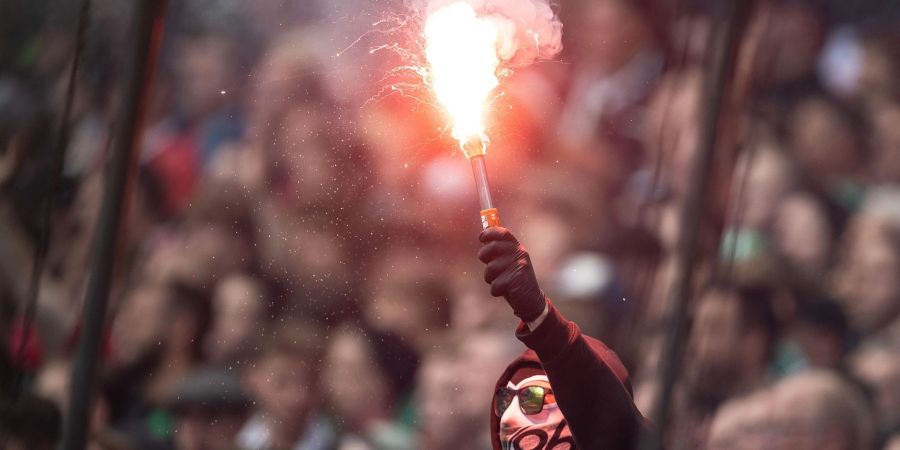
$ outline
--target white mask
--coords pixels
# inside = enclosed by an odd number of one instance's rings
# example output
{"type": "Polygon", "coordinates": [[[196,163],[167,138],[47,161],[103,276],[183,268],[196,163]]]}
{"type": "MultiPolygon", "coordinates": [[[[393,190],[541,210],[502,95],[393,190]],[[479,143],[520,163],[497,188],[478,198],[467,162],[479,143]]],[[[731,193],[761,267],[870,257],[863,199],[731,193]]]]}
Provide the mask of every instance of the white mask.
{"type": "MultiPolygon", "coordinates": [[[[499,436],[503,450],[575,450],[575,445],[571,433],[562,412],[552,398],[545,398],[542,410],[536,414],[524,414],[519,406],[518,396],[514,396],[509,406],[503,413],[500,419],[500,425],[499,436]]],[[[524,379],[517,384],[508,381],[507,387],[516,391],[527,386],[539,386],[550,389],[550,384],[546,375],[535,375],[524,379]]]]}

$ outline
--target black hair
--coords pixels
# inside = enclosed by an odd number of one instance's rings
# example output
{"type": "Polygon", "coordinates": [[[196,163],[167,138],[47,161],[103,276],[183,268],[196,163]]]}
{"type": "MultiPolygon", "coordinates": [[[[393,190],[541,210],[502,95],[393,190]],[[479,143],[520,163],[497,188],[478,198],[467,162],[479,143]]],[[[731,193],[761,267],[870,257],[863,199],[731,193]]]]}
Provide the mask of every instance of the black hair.
{"type": "Polygon", "coordinates": [[[810,325],[816,328],[829,331],[845,342],[849,339],[850,329],[848,319],[842,307],[836,302],[827,298],[821,298],[802,296],[798,298],[796,314],[796,318],[798,322],[810,325]]]}
{"type": "Polygon", "coordinates": [[[17,442],[25,448],[34,449],[53,449],[61,434],[62,416],[58,408],[50,401],[41,397],[26,395],[13,402],[0,404],[0,436],[3,436],[3,443],[17,442]]]}
{"type": "Polygon", "coordinates": [[[420,360],[418,352],[403,338],[393,333],[378,330],[366,324],[362,324],[359,330],[371,349],[376,363],[385,375],[390,387],[392,398],[396,401],[412,390],[420,360]]]}
{"type": "Polygon", "coordinates": [[[779,325],[774,311],[773,304],[774,293],[770,288],[757,287],[752,288],[742,288],[737,290],[740,306],[740,322],[744,330],[758,329],[764,332],[767,338],[770,347],[774,344],[779,333],[779,325]]]}
{"type": "Polygon", "coordinates": [[[717,280],[711,283],[706,290],[706,292],[716,291],[730,295],[720,296],[724,299],[735,298],[738,303],[738,324],[743,332],[762,331],[766,339],[766,351],[767,357],[771,355],[780,333],[780,326],[773,307],[774,291],[768,287],[738,287],[726,282],[717,280]]]}

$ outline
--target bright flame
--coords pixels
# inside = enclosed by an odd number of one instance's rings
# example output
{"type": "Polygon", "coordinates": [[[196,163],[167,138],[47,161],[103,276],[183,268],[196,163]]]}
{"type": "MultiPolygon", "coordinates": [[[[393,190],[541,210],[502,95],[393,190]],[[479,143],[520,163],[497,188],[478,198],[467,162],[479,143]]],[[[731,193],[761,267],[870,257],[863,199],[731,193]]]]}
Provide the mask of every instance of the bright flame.
{"type": "Polygon", "coordinates": [[[425,54],[429,65],[431,84],[437,98],[446,109],[452,120],[452,135],[463,145],[474,139],[486,142],[484,131],[484,112],[488,97],[499,82],[496,73],[501,61],[497,53],[497,44],[499,33],[496,23],[478,16],[471,5],[460,1],[445,6],[431,13],[425,22],[424,31],[426,42],[425,54]]]}

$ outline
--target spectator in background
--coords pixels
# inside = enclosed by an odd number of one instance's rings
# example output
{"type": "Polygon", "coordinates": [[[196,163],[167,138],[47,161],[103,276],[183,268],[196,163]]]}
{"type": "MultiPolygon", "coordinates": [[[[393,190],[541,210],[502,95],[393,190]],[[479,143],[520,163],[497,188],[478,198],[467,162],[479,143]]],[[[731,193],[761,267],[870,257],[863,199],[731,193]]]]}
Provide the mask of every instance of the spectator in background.
{"type": "Polygon", "coordinates": [[[674,401],[682,403],[677,407],[680,413],[673,417],[673,442],[684,442],[691,447],[702,446],[705,441],[710,421],[721,403],[732,397],[748,393],[765,385],[768,377],[769,362],[778,338],[776,319],[770,303],[772,299],[771,292],[760,289],[739,289],[720,282],[703,289],[693,308],[692,324],[685,356],[683,382],[683,392],[674,401]]]}
{"type": "Polygon", "coordinates": [[[835,302],[829,299],[806,296],[802,296],[796,300],[796,314],[793,325],[787,332],[795,340],[801,353],[799,365],[803,366],[840,371],[844,370],[844,358],[850,346],[850,327],[846,316],[842,308],[835,302]]]}
{"type": "Polygon", "coordinates": [[[868,150],[865,145],[862,117],[851,107],[818,88],[811,88],[808,92],[795,101],[786,119],[786,136],[790,151],[804,173],[813,183],[816,188],[827,194],[830,199],[848,210],[856,209],[861,203],[863,186],[861,185],[868,150]]]}
{"type": "Polygon", "coordinates": [[[731,400],[718,411],[711,427],[708,449],[713,450],[738,449],[801,450],[872,450],[874,445],[870,414],[864,397],[857,387],[832,372],[821,370],[813,370],[788,377],[770,388],[731,400]]]}
{"type": "Polygon", "coordinates": [[[522,352],[522,345],[498,330],[473,331],[453,337],[428,352],[418,372],[416,396],[416,406],[418,431],[417,448],[441,450],[461,449],[486,450],[492,447],[490,425],[484,419],[485,411],[484,398],[490,398],[494,393],[494,379],[484,374],[501,373],[506,367],[507,363],[522,352]]]}
{"type": "Polygon", "coordinates": [[[757,90],[756,94],[763,94],[806,83],[814,78],[820,52],[824,43],[826,26],[822,12],[811,2],[794,2],[762,1],[755,10],[749,22],[742,44],[736,79],[750,81],[757,90]]]}
{"type": "Polygon", "coordinates": [[[177,37],[174,60],[180,62],[175,65],[176,106],[172,114],[154,127],[149,133],[152,139],[143,156],[145,163],[164,188],[163,204],[165,213],[170,217],[183,211],[189,204],[202,169],[214,155],[223,143],[239,139],[243,133],[241,115],[235,94],[240,91],[236,70],[238,63],[235,39],[223,30],[197,28],[177,37]]]}
{"type": "Polygon", "coordinates": [[[60,412],[52,402],[46,399],[28,395],[12,403],[0,404],[0,446],[8,450],[51,450],[55,448],[57,441],[61,435],[62,425],[62,417],[60,412]]]}
{"type": "Polygon", "coordinates": [[[835,373],[824,371],[809,371],[786,378],[772,387],[769,409],[776,438],[772,447],[777,449],[808,450],[826,449],[845,450],[868,450],[873,448],[874,438],[870,408],[858,387],[848,382],[835,373]]]}
{"type": "Polygon", "coordinates": [[[870,390],[874,408],[875,427],[880,439],[885,440],[900,430],[900,352],[895,343],[891,344],[879,343],[870,343],[859,349],[851,356],[850,363],[851,373],[858,379],[870,390]]]}
{"type": "Polygon", "coordinates": [[[355,326],[349,321],[336,328],[330,336],[324,358],[322,386],[328,408],[334,419],[339,435],[337,446],[338,450],[362,449],[383,450],[394,449],[398,450],[414,448],[412,437],[410,412],[412,385],[420,358],[410,344],[395,335],[376,331],[367,326],[355,326]]]}
{"type": "Polygon", "coordinates": [[[256,336],[260,330],[265,329],[268,314],[266,312],[270,305],[271,300],[260,280],[242,273],[235,273],[223,278],[213,292],[211,309],[212,319],[210,330],[206,336],[205,345],[206,354],[211,362],[227,367],[237,364],[245,363],[253,351],[252,344],[256,343],[256,336]]]}
{"type": "Polygon", "coordinates": [[[877,182],[887,184],[900,184],[900,158],[897,154],[897,150],[900,146],[900,100],[881,99],[872,105],[871,120],[872,134],[871,141],[872,158],[868,165],[877,182]]]}
{"type": "MultiPolygon", "coordinates": [[[[474,409],[473,405],[466,405],[462,400],[459,378],[462,373],[459,369],[455,352],[443,346],[430,351],[421,363],[418,373],[416,387],[417,425],[417,447],[438,450],[452,450],[466,448],[482,450],[489,447],[476,447],[474,443],[477,437],[471,430],[478,428],[477,424],[469,421],[470,415],[463,415],[463,411],[474,409]]],[[[478,422],[483,422],[481,414],[476,414],[478,422]]]]}
{"type": "Polygon", "coordinates": [[[777,338],[777,324],[771,304],[772,298],[771,293],[765,290],[748,289],[740,290],[725,284],[716,284],[704,290],[694,307],[692,324],[685,364],[685,377],[690,403],[701,408],[713,408],[730,396],[753,390],[765,384],[770,357],[777,338]]]}
{"type": "Polygon", "coordinates": [[[741,198],[733,201],[739,202],[742,208],[738,213],[738,225],[751,232],[766,234],[771,230],[777,209],[778,204],[796,185],[796,175],[787,156],[785,147],[776,140],[768,140],[752,144],[754,148],[749,149],[740,155],[734,172],[745,177],[742,185],[734,187],[741,190],[741,198]]]}
{"type": "Polygon", "coordinates": [[[150,242],[144,259],[138,262],[137,270],[142,281],[164,284],[177,283],[208,294],[220,275],[241,270],[250,264],[252,257],[252,243],[247,241],[233,228],[233,224],[223,224],[216,221],[211,221],[201,216],[188,216],[185,221],[169,229],[164,229],[150,242]]]}
{"type": "Polygon", "coordinates": [[[843,238],[843,251],[834,272],[835,294],[846,311],[853,329],[863,338],[879,334],[891,333],[900,311],[900,280],[897,276],[900,271],[900,238],[895,226],[886,218],[866,212],[853,219],[846,234],[843,238]]]}
{"type": "Polygon", "coordinates": [[[197,369],[188,374],[181,382],[167,401],[166,406],[174,417],[173,441],[177,450],[239,450],[234,441],[246,418],[251,401],[242,388],[240,378],[236,373],[218,369],[197,369]]]}
{"type": "Polygon", "coordinates": [[[773,236],[778,252],[798,282],[812,287],[828,274],[833,258],[833,244],[838,234],[837,224],[829,216],[827,207],[818,197],[808,192],[796,191],[781,197],[774,222],[773,236]]]}
{"type": "Polygon", "coordinates": [[[150,284],[141,284],[130,289],[121,302],[110,332],[110,371],[113,385],[119,384],[124,392],[116,393],[113,387],[112,416],[118,419],[132,418],[136,410],[140,411],[145,409],[143,388],[148,381],[148,372],[160,362],[161,354],[160,345],[165,336],[167,305],[170,299],[166,287],[150,284]],[[121,384],[115,382],[116,378],[121,379],[121,384]]]}
{"type": "Polygon", "coordinates": [[[574,2],[564,38],[569,42],[590,41],[592,45],[576,45],[566,48],[577,63],[572,66],[567,94],[558,120],[555,140],[560,141],[562,149],[572,154],[575,159],[613,182],[624,174],[639,156],[635,144],[639,122],[635,120],[642,104],[652,92],[649,88],[660,74],[662,67],[662,56],[657,45],[652,13],[643,3],[617,0],[574,2]]]}
{"type": "MultiPolygon", "coordinates": [[[[68,360],[55,359],[46,362],[38,373],[34,381],[34,392],[40,397],[51,401],[62,414],[69,412],[69,405],[71,365],[68,360]]],[[[88,440],[88,448],[92,450],[103,449],[103,442],[128,441],[125,437],[110,427],[110,406],[105,392],[101,390],[95,396],[90,413],[88,440]]]]}
{"type": "Polygon", "coordinates": [[[374,263],[369,273],[369,282],[366,287],[370,299],[363,305],[362,313],[368,323],[377,330],[398,335],[420,352],[426,351],[443,338],[450,320],[450,286],[441,270],[443,266],[438,258],[426,252],[416,251],[416,247],[410,246],[397,247],[382,254],[378,261],[374,263]]]}
{"type": "Polygon", "coordinates": [[[490,398],[495,392],[495,378],[486,375],[502,373],[510,362],[523,353],[524,349],[522,343],[509,338],[508,332],[492,331],[485,331],[464,336],[460,342],[457,363],[459,389],[458,395],[461,406],[454,414],[460,416],[457,420],[464,421],[470,424],[468,435],[469,448],[486,449],[491,448],[492,436],[490,423],[484,420],[486,403],[483,399],[490,398]]]}
{"type": "Polygon", "coordinates": [[[709,427],[709,435],[704,448],[708,450],[751,450],[763,448],[771,448],[773,436],[767,433],[768,419],[770,412],[768,390],[759,390],[748,394],[732,398],[718,408],[709,427]]]}
{"type": "Polygon", "coordinates": [[[171,436],[170,420],[163,406],[182,380],[201,361],[203,337],[207,330],[210,318],[208,297],[186,286],[175,284],[161,286],[141,285],[134,289],[123,302],[114,322],[110,339],[113,361],[105,386],[110,396],[111,414],[121,425],[133,430],[140,436],[147,431],[155,438],[166,439],[171,436]]]}
{"type": "Polygon", "coordinates": [[[335,444],[335,431],[332,425],[323,415],[321,409],[322,398],[318,388],[320,381],[323,338],[322,332],[316,325],[303,321],[289,320],[270,330],[263,331],[262,338],[256,342],[258,350],[253,353],[253,358],[242,370],[242,378],[255,404],[251,417],[241,429],[236,441],[238,447],[244,450],[261,450],[280,449],[305,450],[332,449],[335,444]]]}

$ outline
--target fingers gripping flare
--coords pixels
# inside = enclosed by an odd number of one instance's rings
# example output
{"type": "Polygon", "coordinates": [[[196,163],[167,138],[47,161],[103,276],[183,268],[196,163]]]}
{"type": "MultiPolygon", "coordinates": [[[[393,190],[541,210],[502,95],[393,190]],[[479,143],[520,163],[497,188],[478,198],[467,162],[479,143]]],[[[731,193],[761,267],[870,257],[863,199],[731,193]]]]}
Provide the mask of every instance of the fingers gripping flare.
{"type": "Polygon", "coordinates": [[[491,285],[491,295],[504,297],[513,309],[514,314],[527,322],[533,321],[542,313],[546,305],[546,299],[537,282],[531,261],[526,249],[517,240],[508,229],[500,227],[491,227],[481,233],[480,240],[484,244],[478,254],[479,260],[486,264],[484,275],[485,281],[491,285]]]}

